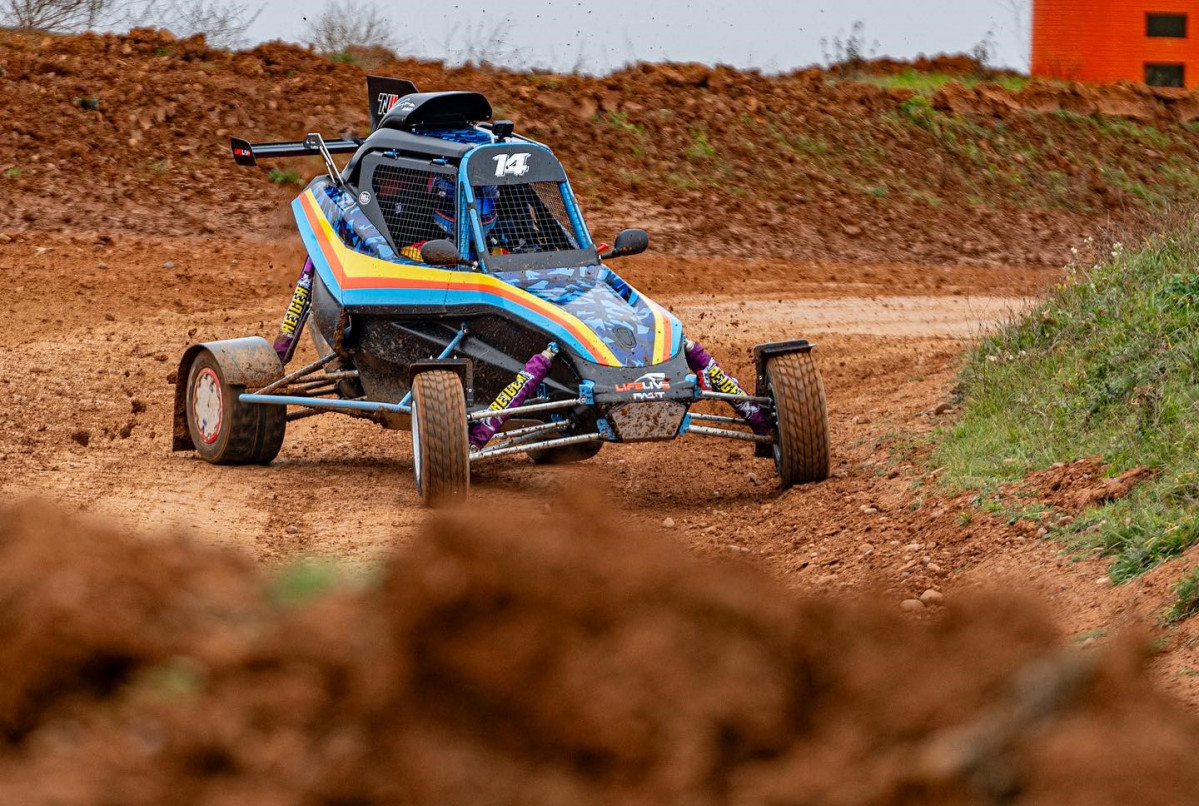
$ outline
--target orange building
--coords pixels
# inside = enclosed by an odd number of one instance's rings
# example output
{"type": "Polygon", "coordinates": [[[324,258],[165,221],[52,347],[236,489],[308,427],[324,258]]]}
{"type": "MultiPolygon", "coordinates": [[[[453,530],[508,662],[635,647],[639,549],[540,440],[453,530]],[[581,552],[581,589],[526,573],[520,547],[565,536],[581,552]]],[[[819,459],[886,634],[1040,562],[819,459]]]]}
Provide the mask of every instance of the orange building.
{"type": "Polygon", "coordinates": [[[1194,88],[1199,86],[1199,0],[1033,0],[1032,74],[1039,77],[1097,82],[1134,81],[1152,85],[1194,88]]]}

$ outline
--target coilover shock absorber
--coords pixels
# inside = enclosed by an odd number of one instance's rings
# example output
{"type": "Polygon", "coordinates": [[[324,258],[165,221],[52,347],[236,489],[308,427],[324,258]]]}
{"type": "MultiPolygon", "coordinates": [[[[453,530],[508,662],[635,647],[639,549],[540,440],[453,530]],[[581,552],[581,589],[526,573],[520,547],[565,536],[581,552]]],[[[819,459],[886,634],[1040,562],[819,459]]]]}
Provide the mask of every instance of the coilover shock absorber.
{"type": "Polygon", "coordinates": [[[504,411],[521,405],[528,397],[546,378],[552,366],[553,360],[559,351],[558,345],[551,342],[545,350],[531,357],[511,383],[506,386],[489,406],[489,410],[497,412],[497,416],[476,422],[470,427],[469,440],[473,448],[482,448],[500,429],[507,418],[504,411]]]}
{"type": "Polygon", "coordinates": [[[282,320],[279,333],[274,341],[273,348],[285,365],[291,360],[298,343],[298,339],[308,315],[311,301],[311,292],[314,274],[314,266],[311,259],[307,259],[295,286],[291,300],[282,320]]]}
{"type": "Polygon", "coordinates": [[[685,343],[686,358],[689,367],[699,378],[702,386],[714,391],[747,398],[743,401],[731,402],[732,406],[757,435],[768,435],[773,429],[770,418],[762,408],[752,400],[736,379],[726,374],[719,365],[700,344],[689,339],[685,343]]]}

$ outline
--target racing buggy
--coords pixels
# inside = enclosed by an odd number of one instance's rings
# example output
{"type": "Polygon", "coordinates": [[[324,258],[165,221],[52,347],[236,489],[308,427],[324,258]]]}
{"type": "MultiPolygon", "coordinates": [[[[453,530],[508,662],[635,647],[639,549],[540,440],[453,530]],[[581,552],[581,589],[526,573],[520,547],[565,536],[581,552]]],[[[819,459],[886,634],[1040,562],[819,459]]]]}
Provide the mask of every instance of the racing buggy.
{"type": "Polygon", "coordinates": [[[456,499],[467,493],[473,463],[519,453],[545,464],[581,461],[596,455],[604,444],[670,440],[687,435],[752,442],[757,456],[773,460],[783,487],[826,479],[830,460],[825,394],[808,340],[761,343],[753,349],[757,377],[751,394],[696,342],[687,339],[677,318],[621,278],[606,263],[647,249],[649,236],[639,229],[623,230],[609,247],[592,241],[563,168],[547,146],[514,133],[511,121],[494,120],[486,97],[474,92],[420,92],[408,81],[372,76],[366,79],[372,131],[365,138],[326,140],[318,133],[297,142],[254,144],[235,138],[230,144],[237,163],[252,166],[261,158],[320,156],[326,168],[291,205],[307,255],[276,340],[252,337],[190,345],[182,356],[176,382],[172,446],[218,464],[269,464],[280,451],[288,422],[332,411],[411,431],[416,488],[425,505],[456,499]],[[302,367],[289,367],[304,328],[311,333],[319,359],[302,367]],[[721,416],[692,409],[700,401],[722,401],[732,408],[721,416]],[[334,154],[352,154],[343,169],[334,162],[334,154]]]}

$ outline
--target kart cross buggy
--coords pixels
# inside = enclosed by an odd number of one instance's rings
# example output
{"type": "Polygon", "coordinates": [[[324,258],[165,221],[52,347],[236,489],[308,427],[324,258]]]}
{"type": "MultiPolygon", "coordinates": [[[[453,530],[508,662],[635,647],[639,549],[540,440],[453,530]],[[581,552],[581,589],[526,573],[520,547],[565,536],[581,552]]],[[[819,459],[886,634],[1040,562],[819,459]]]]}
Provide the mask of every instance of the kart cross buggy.
{"type": "Polygon", "coordinates": [[[649,238],[642,230],[623,230],[609,247],[592,242],[562,166],[546,146],[514,133],[511,121],[493,121],[488,99],[474,92],[419,92],[406,80],[368,77],[372,131],[364,140],[327,140],[314,133],[299,142],[259,144],[233,139],[233,157],[245,166],[267,157],[321,156],[326,168],[291,205],[308,255],[275,343],[252,337],[191,345],[183,354],[177,379],[172,446],[218,464],[270,463],[279,452],[288,422],[329,411],[370,419],[390,429],[411,429],[416,487],[427,505],[465,495],[473,463],[522,452],[538,463],[574,462],[594,456],[605,443],[671,440],[686,435],[753,442],[758,456],[773,459],[783,487],[826,479],[830,468],[825,394],[809,341],[782,341],[755,346],[756,382],[752,395],[685,333],[677,318],[619,277],[606,262],[646,250],[649,238]],[[306,325],[317,347],[318,361],[291,370],[288,365],[306,325]],[[692,405],[710,399],[732,405],[728,416],[692,411],[692,405]],[[333,154],[353,154],[344,168],[337,168],[333,154]]]}

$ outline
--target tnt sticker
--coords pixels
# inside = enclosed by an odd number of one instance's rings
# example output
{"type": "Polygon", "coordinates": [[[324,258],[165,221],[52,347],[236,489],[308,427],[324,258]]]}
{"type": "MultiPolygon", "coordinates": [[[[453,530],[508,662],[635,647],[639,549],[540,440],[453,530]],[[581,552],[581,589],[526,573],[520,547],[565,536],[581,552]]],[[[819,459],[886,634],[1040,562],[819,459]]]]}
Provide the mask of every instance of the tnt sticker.
{"type": "Polygon", "coordinates": [[[364,206],[370,204],[371,200],[371,195],[369,191],[361,191],[358,197],[359,204],[364,206]]]}

